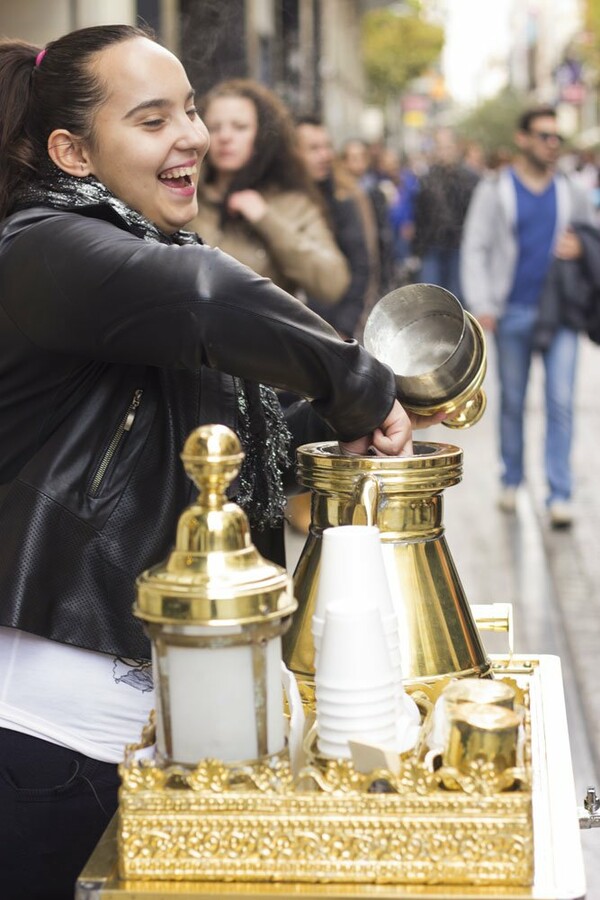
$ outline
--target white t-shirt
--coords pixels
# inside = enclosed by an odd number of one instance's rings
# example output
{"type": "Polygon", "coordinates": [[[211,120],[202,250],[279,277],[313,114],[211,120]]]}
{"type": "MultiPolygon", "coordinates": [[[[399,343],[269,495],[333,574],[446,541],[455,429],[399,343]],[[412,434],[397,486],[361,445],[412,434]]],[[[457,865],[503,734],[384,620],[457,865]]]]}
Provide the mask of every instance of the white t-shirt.
{"type": "Polygon", "coordinates": [[[116,763],[122,762],[125,745],[138,742],[154,703],[151,663],[120,658],[59,643],[14,629],[0,627],[0,726],[24,733],[77,751],[94,759],[116,763]]]}

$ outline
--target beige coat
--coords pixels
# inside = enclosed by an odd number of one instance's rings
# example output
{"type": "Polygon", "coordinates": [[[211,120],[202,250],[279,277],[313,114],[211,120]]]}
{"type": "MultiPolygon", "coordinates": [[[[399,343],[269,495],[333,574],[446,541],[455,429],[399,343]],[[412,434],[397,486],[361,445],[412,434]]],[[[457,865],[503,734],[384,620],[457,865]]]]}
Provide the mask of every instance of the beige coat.
{"type": "Polygon", "coordinates": [[[323,303],[334,304],[342,297],[350,281],[350,275],[346,259],[337,246],[322,212],[309,197],[298,191],[266,192],[263,196],[267,204],[267,212],[258,222],[250,223],[241,216],[227,221],[222,229],[219,220],[220,207],[210,196],[210,188],[199,187],[199,212],[189,227],[196,231],[207,244],[220,248],[261,275],[270,278],[274,283],[293,294],[303,291],[323,303]]]}

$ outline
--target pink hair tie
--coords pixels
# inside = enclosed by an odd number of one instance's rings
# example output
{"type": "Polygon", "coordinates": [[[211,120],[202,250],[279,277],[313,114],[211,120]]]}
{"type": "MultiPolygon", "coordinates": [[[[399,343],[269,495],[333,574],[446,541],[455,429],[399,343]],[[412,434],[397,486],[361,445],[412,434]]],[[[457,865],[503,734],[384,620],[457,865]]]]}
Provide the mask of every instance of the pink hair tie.
{"type": "Polygon", "coordinates": [[[39,67],[43,59],[46,54],[46,49],[42,49],[37,55],[35,61],[35,68],[39,67]]]}

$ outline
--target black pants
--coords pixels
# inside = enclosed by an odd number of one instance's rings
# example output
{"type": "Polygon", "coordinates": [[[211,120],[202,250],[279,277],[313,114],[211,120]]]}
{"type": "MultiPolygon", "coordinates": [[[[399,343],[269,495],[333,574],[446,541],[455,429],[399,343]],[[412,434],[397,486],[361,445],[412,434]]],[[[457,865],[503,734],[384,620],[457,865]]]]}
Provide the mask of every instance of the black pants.
{"type": "Polygon", "coordinates": [[[78,753],[26,735],[0,728],[0,895],[3,900],[73,900],[76,880],[117,807],[117,792],[119,781],[116,765],[97,761],[78,753]]]}

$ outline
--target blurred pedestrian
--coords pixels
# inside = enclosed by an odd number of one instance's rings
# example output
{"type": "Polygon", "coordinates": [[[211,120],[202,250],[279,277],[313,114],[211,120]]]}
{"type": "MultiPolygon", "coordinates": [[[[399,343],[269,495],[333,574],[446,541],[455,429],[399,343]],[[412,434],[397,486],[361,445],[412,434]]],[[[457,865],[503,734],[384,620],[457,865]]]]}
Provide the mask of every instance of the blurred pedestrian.
{"type": "Polygon", "coordinates": [[[583,150],[578,153],[572,175],[573,179],[587,191],[596,212],[596,222],[600,224],[600,185],[599,170],[597,154],[591,150],[583,150]]]}
{"type": "Polygon", "coordinates": [[[327,210],[337,244],[347,259],[351,274],[350,284],[340,301],[335,306],[325,307],[315,295],[308,294],[308,305],[331,323],[340,335],[346,338],[358,336],[364,309],[377,282],[378,261],[377,256],[377,238],[374,218],[365,194],[358,190],[334,168],[335,153],[329,131],[318,117],[308,115],[298,118],[296,125],[297,145],[311,178],[318,189],[327,210]]]}
{"type": "Polygon", "coordinates": [[[495,172],[511,164],[513,159],[514,153],[511,148],[503,145],[499,145],[488,152],[486,162],[486,170],[485,174],[495,172]]]}
{"type": "MultiPolygon", "coordinates": [[[[318,117],[306,115],[296,119],[296,131],[298,148],[314,184],[321,194],[337,243],[347,260],[351,273],[351,281],[346,293],[335,307],[326,307],[313,296],[307,298],[309,306],[331,324],[343,338],[361,338],[366,312],[376,299],[375,292],[379,277],[379,265],[376,222],[371,204],[362,190],[350,176],[335,168],[335,153],[329,131],[318,117]]],[[[298,532],[306,534],[310,524],[310,495],[299,494],[289,498],[286,509],[287,522],[298,532]]]]}
{"type": "Polygon", "coordinates": [[[487,163],[485,151],[481,143],[477,141],[467,141],[464,146],[462,156],[462,161],[465,167],[474,172],[479,179],[485,172],[487,163]]]}
{"type": "Polygon", "coordinates": [[[412,251],[421,261],[419,279],[424,283],[436,284],[450,291],[461,300],[463,299],[460,278],[460,246],[464,221],[473,190],[478,181],[478,176],[461,162],[457,139],[450,129],[443,129],[436,133],[432,162],[428,170],[419,180],[414,200],[414,232],[412,251]]]}
{"type": "Polygon", "coordinates": [[[379,272],[378,282],[376,286],[377,297],[381,297],[394,286],[394,256],[393,235],[389,212],[389,206],[387,197],[369,170],[370,157],[368,147],[365,141],[354,137],[344,143],[340,152],[340,163],[358,187],[364,191],[372,206],[377,233],[377,241],[379,272]]]}
{"type": "Polygon", "coordinates": [[[395,196],[390,207],[390,218],[394,239],[395,277],[398,284],[404,284],[411,281],[418,270],[419,261],[411,255],[414,235],[414,202],[418,187],[418,177],[410,159],[406,158],[402,162],[395,196]]]}
{"type": "Polygon", "coordinates": [[[320,198],[297,151],[293,120],[283,102],[266,87],[250,79],[234,79],[219,83],[200,100],[198,108],[209,131],[211,142],[198,189],[198,212],[191,225],[209,245],[218,247],[291,293],[302,292],[316,298],[324,310],[341,300],[350,282],[350,275],[345,257],[338,247],[324,214],[320,198]]]}
{"type": "Polygon", "coordinates": [[[382,150],[379,156],[378,181],[379,186],[388,197],[388,202],[392,202],[395,196],[395,192],[399,183],[401,168],[401,161],[399,153],[394,146],[386,145],[382,150]]]}
{"type": "MultiPolygon", "coordinates": [[[[593,223],[593,210],[584,190],[556,169],[562,141],[554,108],[543,106],[525,111],[518,120],[515,140],[518,152],[512,164],[483,179],[475,189],[465,225],[461,261],[462,282],[467,303],[484,327],[495,334],[501,395],[500,424],[500,450],[502,463],[500,508],[509,513],[516,509],[517,489],[524,479],[524,408],[540,306],[553,256],[569,261],[582,256],[581,242],[568,226],[572,221],[593,223]]],[[[545,459],[548,509],[552,526],[565,527],[572,523],[572,479],[570,463],[578,337],[576,330],[560,325],[542,355],[545,369],[546,434],[545,459]]]]}

